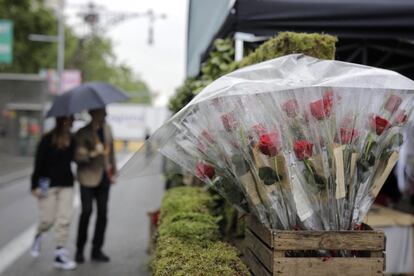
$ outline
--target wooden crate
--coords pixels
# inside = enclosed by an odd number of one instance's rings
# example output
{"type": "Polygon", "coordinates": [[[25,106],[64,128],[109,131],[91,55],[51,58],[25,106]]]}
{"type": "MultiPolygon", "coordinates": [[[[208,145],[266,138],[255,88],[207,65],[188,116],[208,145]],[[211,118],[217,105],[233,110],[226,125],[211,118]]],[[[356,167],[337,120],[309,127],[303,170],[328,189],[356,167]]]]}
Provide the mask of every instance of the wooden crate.
{"type": "Polygon", "coordinates": [[[324,275],[328,276],[337,275],[354,275],[358,276],[365,275],[382,275],[385,268],[384,252],[385,250],[385,234],[381,231],[368,230],[356,231],[295,231],[271,230],[265,227],[253,217],[249,216],[247,219],[247,226],[243,252],[245,262],[249,267],[253,275],[259,276],[282,275],[303,275],[310,276],[317,275],[319,276],[324,275]],[[340,250],[348,250],[354,252],[358,252],[357,257],[291,257],[293,252],[322,252],[319,250],[326,250],[330,252],[340,250]]]}

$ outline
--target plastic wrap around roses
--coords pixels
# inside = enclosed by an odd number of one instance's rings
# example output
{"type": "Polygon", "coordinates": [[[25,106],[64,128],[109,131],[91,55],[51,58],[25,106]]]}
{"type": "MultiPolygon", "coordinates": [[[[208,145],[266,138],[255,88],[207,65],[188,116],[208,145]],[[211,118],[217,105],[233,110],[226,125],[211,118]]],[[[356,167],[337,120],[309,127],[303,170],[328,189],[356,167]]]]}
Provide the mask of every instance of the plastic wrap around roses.
{"type": "Polygon", "coordinates": [[[292,55],[240,70],[218,80],[204,90],[181,112],[175,115],[155,136],[166,137],[159,147],[160,152],[219,192],[224,197],[243,211],[253,213],[267,226],[279,229],[323,229],[328,230],[357,228],[362,221],[398,159],[398,149],[403,141],[402,128],[410,116],[413,100],[413,82],[395,72],[334,61],[323,61],[298,55],[292,55]]]}

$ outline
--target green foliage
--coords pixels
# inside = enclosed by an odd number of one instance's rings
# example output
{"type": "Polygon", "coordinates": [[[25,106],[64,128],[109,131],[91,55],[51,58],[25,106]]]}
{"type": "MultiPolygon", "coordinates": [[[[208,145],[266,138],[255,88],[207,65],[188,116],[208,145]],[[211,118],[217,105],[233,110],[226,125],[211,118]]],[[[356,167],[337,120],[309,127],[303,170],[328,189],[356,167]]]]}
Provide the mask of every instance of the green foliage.
{"type": "Polygon", "coordinates": [[[53,35],[56,33],[57,23],[53,13],[47,9],[41,0],[0,0],[0,18],[13,20],[14,28],[13,34],[14,38],[13,45],[13,63],[9,65],[4,64],[0,64],[0,72],[33,73],[37,73],[42,68],[50,68],[56,66],[56,46],[52,43],[47,43],[31,41],[27,38],[31,34],[38,34],[53,35]]]}
{"type": "Polygon", "coordinates": [[[213,276],[222,275],[227,276],[250,275],[245,265],[240,260],[234,248],[223,242],[209,242],[205,247],[175,238],[170,238],[163,241],[163,246],[158,246],[156,254],[156,265],[153,266],[153,275],[158,276],[171,276],[169,275],[182,276],[192,275],[197,276],[213,276]]]}
{"type": "Polygon", "coordinates": [[[223,75],[227,74],[235,69],[235,65],[234,58],[235,50],[233,44],[233,40],[228,38],[226,39],[216,39],[214,42],[214,50],[210,53],[209,57],[201,67],[202,79],[213,81],[223,75]]]}
{"type": "Polygon", "coordinates": [[[335,43],[337,42],[337,38],[333,36],[325,34],[319,34],[315,33],[311,34],[304,33],[282,32],[279,35],[265,42],[252,53],[247,56],[239,63],[238,68],[258,63],[285,55],[296,53],[302,53],[306,55],[322,59],[334,59],[335,55],[335,43]]]}
{"type": "MultiPolygon", "coordinates": [[[[163,221],[164,224],[172,224],[181,221],[194,222],[198,222],[208,224],[215,224],[218,222],[215,218],[208,214],[197,212],[178,212],[165,218],[163,221]]],[[[160,229],[161,231],[162,227],[160,224],[160,229]]]]}
{"type": "MultiPolygon", "coordinates": [[[[43,0],[0,0],[0,18],[5,19],[11,19],[14,24],[13,63],[9,65],[4,64],[0,64],[0,72],[21,73],[38,73],[41,69],[56,68],[57,44],[33,41],[28,40],[30,34],[56,35],[57,31],[57,20],[53,11],[46,7],[43,0]]],[[[128,93],[131,97],[130,102],[139,103],[151,103],[151,97],[150,90],[144,82],[127,66],[118,62],[113,51],[112,41],[99,35],[95,35],[84,39],[77,38],[72,29],[66,26],[65,31],[65,68],[81,70],[84,81],[104,81],[110,83],[119,87],[128,93]]]]}
{"type": "Polygon", "coordinates": [[[200,77],[187,79],[181,87],[177,88],[175,95],[170,100],[169,107],[172,112],[177,112],[192,100],[192,98],[206,86],[221,76],[243,67],[293,53],[301,53],[322,59],[333,59],[335,55],[335,44],[338,38],[325,34],[315,34],[285,32],[281,32],[279,35],[267,41],[239,62],[234,62],[234,52],[233,41],[230,39],[217,39],[214,43],[214,49],[210,54],[209,59],[202,65],[200,77]]]}
{"type": "Polygon", "coordinates": [[[169,108],[173,113],[177,112],[190,102],[194,96],[200,92],[204,88],[213,81],[221,76],[234,70],[236,65],[234,61],[234,50],[233,41],[230,39],[217,39],[214,43],[214,50],[210,53],[209,57],[202,66],[201,70],[202,74],[201,77],[186,79],[183,85],[177,88],[174,96],[170,99],[169,108]]]}
{"type": "Polygon", "coordinates": [[[225,243],[218,241],[219,236],[217,222],[218,219],[212,215],[214,205],[215,197],[200,188],[190,187],[178,187],[170,190],[166,193],[162,202],[161,211],[161,215],[156,250],[152,265],[154,276],[173,275],[201,275],[205,276],[226,275],[250,275],[246,267],[239,258],[236,250],[231,246],[225,243]]]}
{"type": "Polygon", "coordinates": [[[163,200],[162,205],[160,216],[161,221],[166,217],[170,215],[179,213],[188,212],[197,212],[207,214],[210,212],[210,208],[214,207],[214,198],[203,190],[202,188],[188,187],[178,187],[169,190],[166,193],[163,200]]]}
{"type": "Polygon", "coordinates": [[[179,238],[183,240],[191,240],[197,242],[201,244],[207,241],[216,241],[219,237],[219,233],[216,219],[212,216],[208,214],[196,213],[177,213],[170,218],[165,220],[159,227],[159,239],[161,240],[166,237],[174,237],[179,238]]]}
{"type": "Polygon", "coordinates": [[[131,97],[129,102],[138,103],[151,103],[151,96],[150,91],[146,84],[136,75],[133,72],[131,68],[123,64],[119,64],[113,51],[112,40],[96,35],[79,41],[78,49],[72,61],[68,66],[81,70],[84,81],[104,81],[119,87],[127,93],[131,97]]]}
{"type": "Polygon", "coordinates": [[[177,88],[174,96],[170,99],[169,104],[169,108],[172,112],[176,113],[192,100],[193,97],[211,82],[210,80],[202,80],[195,78],[189,78],[185,80],[184,84],[177,88]]]}
{"type": "Polygon", "coordinates": [[[276,171],[271,168],[267,166],[265,166],[259,168],[259,176],[262,181],[263,179],[264,184],[267,185],[271,185],[275,183],[275,182],[279,182],[282,180],[282,176],[277,173],[276,171]]]}

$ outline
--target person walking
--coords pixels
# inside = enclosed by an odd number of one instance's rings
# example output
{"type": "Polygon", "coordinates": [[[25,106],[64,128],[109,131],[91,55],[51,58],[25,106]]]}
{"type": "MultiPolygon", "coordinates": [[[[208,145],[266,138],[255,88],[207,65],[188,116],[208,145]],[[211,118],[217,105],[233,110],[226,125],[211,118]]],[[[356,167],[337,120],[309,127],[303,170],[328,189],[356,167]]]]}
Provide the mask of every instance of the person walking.
{"type": "Polygon", "coordinates": [[[80,185],[80,189],[82,209],[79,220],[78,234],[77,238],[75,259],[77,263],[84,263],[84,248],[87,241],[88,226],[92,210],[93,201],[96,200],[97,216],[93,240],[92,245],[91,260],[101,262],[109,262],[110,259],[102,250],[107,222],[107,208],[109,195],[110,185],[115,183],[117,171],[114,150],[112,132],[109,125],[105,122],[106,114],[105,107],[88,111],[92,118],[91,123],[79,130],[75,136],[76,145],[74,158],[78,166],[78,170],[77,174],[80,185]]]}
{"type": "Polygon", "coordinates": [[[68,252],[65,248],[69,233],[69,229],[72,217],[73,203],[73,189],[74,177],[71,168],[71,162],[73,159],[74,149],[73,138],[70,132],[73,121],[73,117],[57,117],[55,128],[44,135],[38,145],[35,157],[35,161],[34,170],[31,179],[31,193],[38,199],[40,220],[31,250],[31,255],[37,258],[40,254],[42,236],[46,232],[55,224],[55,240],[56,246],[54,262],[54,267],[66,270],[71,270],[76,268],[76,263],[68,257],[68,252]]]}

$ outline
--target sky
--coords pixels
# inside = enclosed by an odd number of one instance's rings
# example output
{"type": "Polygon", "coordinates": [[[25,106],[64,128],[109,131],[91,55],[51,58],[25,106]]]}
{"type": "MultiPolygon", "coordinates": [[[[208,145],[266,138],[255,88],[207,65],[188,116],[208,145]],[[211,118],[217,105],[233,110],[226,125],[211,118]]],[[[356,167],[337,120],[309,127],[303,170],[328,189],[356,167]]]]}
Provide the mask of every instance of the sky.
{"type": "MultiPolygon", "coordinates": [[[[171,1],[165,0],[94,0],[93,3],[99,6],[103,10],[107,12],[145,12],[150,9],[154,10],[154,14],[166,14],[166,18],[161,20],[156,20],[154,27],[154,43],[152,46],[148,45],[148,32],[149,20],[145,17],[140,17],[126,20],[118,24],[109,27],[106,32],[106,36],[112,39],[114,43],[114,50],[120,62],[128,64],[150,87],[154,91],[159,94],[155,103],[157,105],[166,105],[169,97],[174,93],[175,88],[181,84],[185,77],[185,61],[188,0],[175,0],[171,1]]],[[[85,1],[79,0],[66,0],[66,5],[65,12],[68,24],[73,26],[80,31],[85,31],[80,19],[75,13],[86,10],[85,1]]]]}

